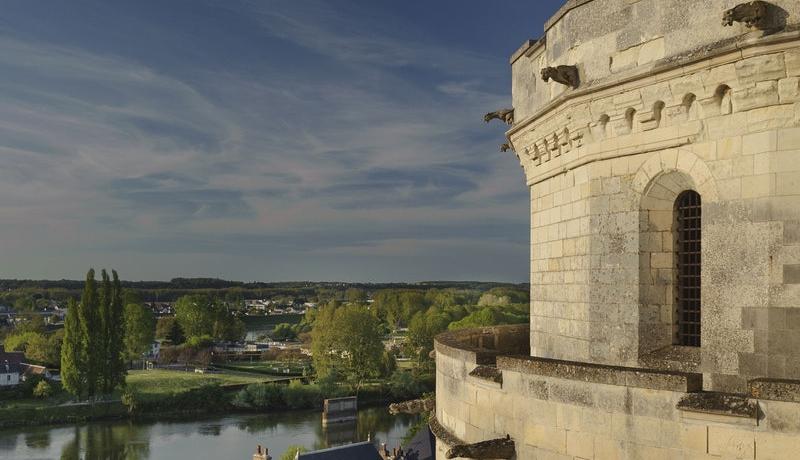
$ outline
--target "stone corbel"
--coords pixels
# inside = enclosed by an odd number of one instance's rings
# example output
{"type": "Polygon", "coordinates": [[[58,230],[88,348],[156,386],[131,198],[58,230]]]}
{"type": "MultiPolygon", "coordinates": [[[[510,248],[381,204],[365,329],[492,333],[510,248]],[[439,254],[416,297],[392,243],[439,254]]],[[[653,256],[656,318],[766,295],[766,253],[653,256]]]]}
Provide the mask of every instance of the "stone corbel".
{"type": "Polygon", "coordinates": [[[505,153],[506,152],[513,149],[509,143],[504,143],[500,145],[500,151],[505,153]]]}
{"type": "Polygon", "coordinates": [[[722,26],[732,26],[734,22],[738,22],[742,23],[749,28],[755,27],[759,28],[762,26],[767,15],[769,4],[766,2],[758,0],[740,4],[731,9],[725,11],[723,15],[722,26]]]}
{"type": "Polygon", "coordinates": [[[570,140],[573,148],[579,148],[583,146],[583,141],[586,136],[589,132],[588,126],[581,126],[581,127],[570,129],[569,134],[570,140]]]}

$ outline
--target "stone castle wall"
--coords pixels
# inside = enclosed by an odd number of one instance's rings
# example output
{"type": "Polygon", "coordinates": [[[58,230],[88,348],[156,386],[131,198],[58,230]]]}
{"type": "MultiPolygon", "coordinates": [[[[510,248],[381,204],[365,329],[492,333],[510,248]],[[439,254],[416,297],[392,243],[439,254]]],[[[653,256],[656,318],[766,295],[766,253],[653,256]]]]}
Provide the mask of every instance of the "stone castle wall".
{"type": "MultiPolygon", "coordinates": [[[[720,46],[690,63],[657,61],[654,68],[637,68],[618,84],[577,89],[521,121],[516,111],[526,98],[514,93],[516,123],[508,133],[531,188],[531,351],[533,356],[616,365],[678,368],[705,373],[707,390],[740,391],[754,377],[800,378],[800,239],[800,50],[797,32],[784,32],[720,46]],[[703,346],[699,349],[672,347],[674,332],[673,204],[677,194],[686,189],[698,190],[703,200],[703,346]]],[[[525,57],[517,59],[513,74],[534,72],[518,65],[525,57]]],[[[539,80],[537,85],[564,86],[539,80]]]]}

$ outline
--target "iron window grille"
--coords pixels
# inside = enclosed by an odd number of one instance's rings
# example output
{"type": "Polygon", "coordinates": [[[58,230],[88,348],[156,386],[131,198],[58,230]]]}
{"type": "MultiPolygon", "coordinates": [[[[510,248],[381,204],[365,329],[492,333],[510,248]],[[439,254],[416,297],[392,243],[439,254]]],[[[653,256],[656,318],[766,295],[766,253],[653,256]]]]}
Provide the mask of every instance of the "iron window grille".
{"type": "Polygon", "coordinates": [[[697,192],[690,190],[681,193],[676,200],[675,209],[677,220],[677,238],[675,251],[677,276],[676,293],[677,315],[677,341],[679,345],[697,347],[701,346],[701,221],[702,215],[701,197],[697,192]]]}

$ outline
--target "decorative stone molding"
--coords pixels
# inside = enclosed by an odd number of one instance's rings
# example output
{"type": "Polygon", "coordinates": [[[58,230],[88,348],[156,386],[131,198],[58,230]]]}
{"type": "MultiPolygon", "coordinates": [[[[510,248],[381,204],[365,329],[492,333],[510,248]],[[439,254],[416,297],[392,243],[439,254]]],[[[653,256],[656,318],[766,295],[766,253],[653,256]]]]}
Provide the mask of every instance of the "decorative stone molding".
{"type": "Polygon", "coordinates": [[[734,22],[738,22],[743,23],[747,28],[759,27],[763,22],[767,14],[769,4],[763,1],[757,0],[746,3],[742,3],[724,12],[722,23],[723,26],[732,26],[734,22]]]}
{"type": "Polygon", "coordinates": [[[541,70],[541,77],[545,82],[549,82],[551,79],[556,82],[569,87],[576,88],[579,86],[579,74],[577,66],[560,65],[555,67],[547,67],[541,70]]]}
{"type": "Polygon", "coordinates": [[[509,143],[504,143],[500,145],[500,152],[506,152],[512,149],[512,148],[509,143]]]}

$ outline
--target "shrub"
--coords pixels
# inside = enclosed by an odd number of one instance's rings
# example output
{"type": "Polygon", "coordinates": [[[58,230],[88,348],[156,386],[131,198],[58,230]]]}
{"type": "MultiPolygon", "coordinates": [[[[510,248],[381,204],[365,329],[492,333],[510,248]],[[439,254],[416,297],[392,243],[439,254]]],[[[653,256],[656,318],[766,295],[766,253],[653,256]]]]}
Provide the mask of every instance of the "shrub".
{"type": "Polygon", "coordinates": [[[122,395],[121,400],[122,404],[126,406],[129,414],[135,413],[139,408],[139,395],[130,389],[126,389],[122,395]]]}
{"type": "Polygon", "coordinates": [[[308,451],[305,447],[298,445],[290,445],[284,453],[280,458],[282,460],[294,460],[298,453],[303,453],[308,451]]]}
{"type": "Polygon", "coordinates": [[[272,384],[251,384],[241,390],[234,398],[232,402],[233,405],[240,408],[267,409],[273,409],[283,407],[284,401],[281,389],[278,385],[272,384]]]}
{"type": "Polygon", "coordinates": [[[45,380],[41,380],[34,388],[32,393],[34,397],[44,399],[50,397],[53,393],[53,389],[49,383],[45,380]]]}
{"type": "Polygon", "coordinates": [[[300,381],[294,380],[289,386],[285,388],[283,392],[286,404],[291,409],[304,409],[317,407],[321,405],[321,399],[319,388],[314,385],[303,385],[300,381]]]}

